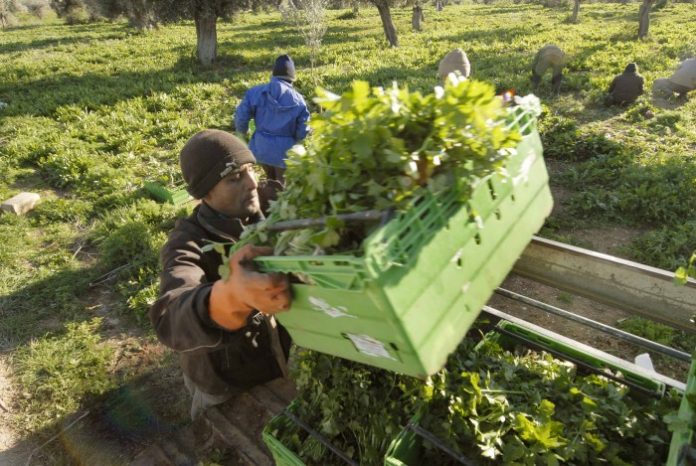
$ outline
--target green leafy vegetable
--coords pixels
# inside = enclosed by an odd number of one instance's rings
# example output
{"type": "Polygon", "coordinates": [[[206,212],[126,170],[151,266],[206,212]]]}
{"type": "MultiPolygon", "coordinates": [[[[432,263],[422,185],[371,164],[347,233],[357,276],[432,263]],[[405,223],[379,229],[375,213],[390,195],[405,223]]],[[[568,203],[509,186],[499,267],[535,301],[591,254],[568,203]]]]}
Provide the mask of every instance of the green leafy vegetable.
{"type": "MultiPolygon", "coordinates": [[[[553,358],[550,354],[527,351],[518,353],[503,349],[498,343],[495,334],[490,334],[479,344],[469,336],[450,358],[445,369],[423,381],[306,350],[297,355],[294,376],[301,392],[293,408],[296,415],[316,429],[335,446],[363,465],[381,464],[389,443],[415,412],[424,413],[418,424],[432,433],[445,445],[479,465],[508,464],[512,465],[581,464],[648,465],[660,464],[666,457],[669,445],[668,416],[678,405],[678,395],[670,391],[663,399],[646,398],[630,392],[628,388],[597,374],[579,374],[573,364],[553,358]]],[[[274,434],[309,465],[344,464],[339,458],[291,422],[285,422],[274,434]]],[[[424,441],[420,464],[454,465],[458,464],[437,445],[424,441]]]]}
{"type": "MultiPolygon", "coordinates": [[[[336,220],[334,215],[376,209],[401,208],[422,189],[438,192],[445,189],[457,189],[463,201],[467,199],[472,187],[482,178],[495,172],[502,172],[504,164],[520,138],[518,132],[507,127],[507,111],[491,86],[481,82],[461,80],[453,77],[443,87],[437,86],[432,93],[426,95],[393,85],[392,89],[372,88],[364,81],[354,81],[350,90],[340,96],[318,88],[316,101],[325,110],[311,120],[312,134],[305,146],[295,146],[289,153],[286,176],[286,188],[272,206],[269,222],[301,218],[334,217],[321,231],[296,230],[284,232],[272,241],[278,254],[310,254],[319,251],[356,249],[366,232],[336,220]]],[[[254,240],[268,240],[262,225],[253,229],[254,240]]]]}

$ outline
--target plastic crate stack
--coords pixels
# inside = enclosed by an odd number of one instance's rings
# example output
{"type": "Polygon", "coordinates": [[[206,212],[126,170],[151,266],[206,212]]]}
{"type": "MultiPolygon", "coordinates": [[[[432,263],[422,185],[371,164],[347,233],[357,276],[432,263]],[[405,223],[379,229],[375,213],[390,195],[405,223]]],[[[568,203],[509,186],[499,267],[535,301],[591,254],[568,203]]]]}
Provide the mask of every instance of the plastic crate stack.
{"type": "Polygon", "coordinates": [[[412,206],[375,231],[364,241],[362,255],[295,256],[287,257],[268,256],[255,259],[262,270],[294,273],[302,276],[305,283],[293,285],[294,300],[290,311],[277,316],[299,346],[412,376],[424,377],[442,368],[448,355],[455,349],[495,289],[505,278],[524,249],[550,213],[553,204],[541,144],[534,117],[518,109],[511,124],[518,128],[523,137],[506,167],[509,176],[494,175],[482,180],[474,189],[469,202],[458,202],[458,193],[452,191],[434,195],[427,193],[413,201],[412,206]]]}

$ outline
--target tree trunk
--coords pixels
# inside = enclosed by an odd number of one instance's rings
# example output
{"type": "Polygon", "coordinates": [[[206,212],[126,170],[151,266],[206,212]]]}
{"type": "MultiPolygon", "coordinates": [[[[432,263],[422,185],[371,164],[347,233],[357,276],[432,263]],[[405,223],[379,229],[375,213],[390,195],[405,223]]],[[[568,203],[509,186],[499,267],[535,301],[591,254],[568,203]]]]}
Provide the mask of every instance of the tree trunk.
{"type": "Polygon", "coordinates": [[[390,46],[394,47],[398,47],[398,41],[397,32],[393,23],[388,2],[388,0],[381,1],[375,2],[375,5],[378,9],[382,21],[383,27],[385,34],[390,46]]]}
{"type": "Polygon", "coordinates": [[[352,12],[355,17],[357,17],[359,14],[359,1],[357,0],[352,0],[352,12]]]}
{"type": "Polygon", "coordinates": [[[438,12],[443,10],[443,4],[442,0],[437,0],[436,3],[436,9],[438,12]]]}
{"type": "Polygon", "coordinates": [[[200,63],[204,66],[211,66],[215,60],[217,52],[216,15],[212,13],[200,13],[195,18],[197,41],[197,55],[200,63]]]}
{"type": "Polygon", "coordinates": [[[412,18],[412,25],[413,29],[417,31],[421,31],[421,21],[424,21],[424,16],[422,7],[420,5],[416,5],[413,7],[412,18]]]}
{"type": "Polygon", "coordinates": [[[577,23],[578,21],[579,12],[580,6],[580,0],[575,0],[572,14],[571,18],[571,22],[573,23],[577,23]]]}
{"type": "Polygon", "coordinates": [[[649,27],[649,23],[650,19],[649,16],[651,7],[654,0],[643,0],[643,3],[640,8],[639,13],[639,23],[638,38],[643,38],[648,35],[649,27]]]}

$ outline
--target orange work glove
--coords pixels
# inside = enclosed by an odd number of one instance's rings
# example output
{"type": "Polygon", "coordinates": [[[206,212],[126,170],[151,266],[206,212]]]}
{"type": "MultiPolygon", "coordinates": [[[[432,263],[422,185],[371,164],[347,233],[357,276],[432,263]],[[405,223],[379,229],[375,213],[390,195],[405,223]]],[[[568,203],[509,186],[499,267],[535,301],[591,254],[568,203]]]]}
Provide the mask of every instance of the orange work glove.
{"type": "Polygon", "coordinates": [[[284,274],[278,273],[263,273],[253,270],[251,260],[258,256],[273,254],[272,248],[245,245],[233,254],[229,261],[230,273],[227,281],[219,280],[214,283],[211,292],[209,304],[209,311],[211,319],[222,327],[231,330],[236,330],[245,326],[247,318],[254,309],[266,314],[273,314],[287,310],[291,301],[288,276],[284,274]]]}

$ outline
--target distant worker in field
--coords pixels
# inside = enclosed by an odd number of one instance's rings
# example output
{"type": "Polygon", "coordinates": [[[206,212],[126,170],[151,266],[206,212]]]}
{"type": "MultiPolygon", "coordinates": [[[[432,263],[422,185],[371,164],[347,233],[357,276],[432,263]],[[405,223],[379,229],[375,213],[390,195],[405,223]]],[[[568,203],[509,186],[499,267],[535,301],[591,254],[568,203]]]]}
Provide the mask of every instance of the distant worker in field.
{"type": "Polygon", "coordinates": [[[531,80],[536,91],[541,81],[542,77],[548,69],[552,69],[552,77],[551,82],[553,91],[557,94],[560,90],[560,86],[562,79],[562,71],[566,63],[566,54],[558,47],[554,45],[546,45],[537,52],[532,67],[532,75],[531,80]]]}
{"type": "Polygon", "coordinates": [[[294,145],[306,137],[308,131],[307,124],[310,115],[303,96],[293,88],[293,83],[296,78],[295,66],[289,55],[281,55],[276,59],[270,82],[254,87],[247,92],[236,110],[234,121],[236,131],[245,137],[249,129],[249,122],[253,119],[255,123],[255,129],[248,146],[266,173],[268,179],[284,182],[286,152],[294,145]]]}
{"type": "Polygon", "coordinates": [[[638,66],[634,63],[630,63],[626,67],[623,73],[614,78],[609,88],[607,97],[605,101],[606,105],[623,105],[633,103],[644,91],[644,78],[638,72],[638,66]]]}
{"type": "Polygon", "coordinates": [[[659,79],[655,80],[652,87],[654,96],[661,97],[671,97],[677,94],[678,101],[685,102],[688,98],[687,94],[691,91],[696,90],[696,58],[690,58],[683,61],[675,72],[668,78],[659,79]]]}
{"type": "Polygon", "coordinates": [[[444,82],[448,75],[453,72],[457,73],[461,76],[468,79],[471,70],[470,63],[466,54],[462,49],[458,48],[448,53],[439,63],[438,70],[438,77],[444,82]]]}
{"type": "Polygon", "coordinates": [[[252,168],[255,162],[254,156],[243,141],[229,133],[218,130],[203,130],[191,137],[181,150],[179,161],[188,192],[201,202],[188,217],[177,221],[161,251],[160,291],[158,300],[150,307],[149,317],[160,341],[178,353],[185,385],[192,397],[191,416],[195,421],[209,408],[237,396],[244,390],[286,375],[288,357],[291,341],[289,334],[272,316],[288,309],[291,301],[288,278],[285,274],[257,272],[250,264],[256,256],[272,254],[272,249],[245,245],[231,255],[228,265],[229,277],[221,278],[222,255],[210,248],[211,242],[231,244],[238,241],[245,226],[264,219],[263,209],[281,186],[275,181],[258,183],[252,168]]]}

